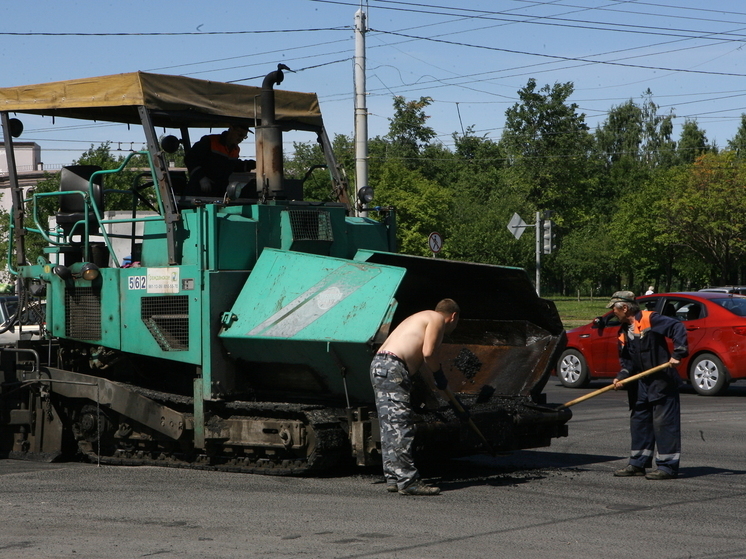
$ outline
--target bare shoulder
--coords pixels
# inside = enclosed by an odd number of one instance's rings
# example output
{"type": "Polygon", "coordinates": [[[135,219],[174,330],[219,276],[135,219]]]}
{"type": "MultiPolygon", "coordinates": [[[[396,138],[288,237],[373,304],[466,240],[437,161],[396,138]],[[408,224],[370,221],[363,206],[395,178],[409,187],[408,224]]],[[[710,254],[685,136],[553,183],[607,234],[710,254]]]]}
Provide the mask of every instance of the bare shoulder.
{"type": "Polygon", "coordinates": [[[402,321],[399,326],[404,328],[415,327],[418,325],[425,326],[433,322],[437,322],[438,320],[443,321],[443,316],[435,311],[429,310],[424,310],[411,315],[402,321]]]}

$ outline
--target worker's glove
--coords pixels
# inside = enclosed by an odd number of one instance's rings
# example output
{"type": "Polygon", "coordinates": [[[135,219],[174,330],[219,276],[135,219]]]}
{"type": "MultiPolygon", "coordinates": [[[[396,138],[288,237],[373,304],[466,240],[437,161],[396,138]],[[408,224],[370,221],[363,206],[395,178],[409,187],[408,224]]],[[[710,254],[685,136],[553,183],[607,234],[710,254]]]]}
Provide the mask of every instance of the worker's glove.
{"type": "Polygon", "coordinates": [[[254,160],[248,159],[250,160],[245,160],[243,161],[244,167],[244,172],[248,172],[252,171],[256,169],[256,161],[254,160]]]}
{"type": "Polygon", "coordinates": [[[211,192],[213,187],[213,183],[208,177],[204,177],[199,180],[200,189],[203,194],[207,194],[211,192]]]}
{"type": "Polygon", "coordinates": [[[434,380],[436,385],[439,390],[446,390],[448,386],[448,381],[441,366],[438,370],[434,371],[433,374],[434,380]]]}

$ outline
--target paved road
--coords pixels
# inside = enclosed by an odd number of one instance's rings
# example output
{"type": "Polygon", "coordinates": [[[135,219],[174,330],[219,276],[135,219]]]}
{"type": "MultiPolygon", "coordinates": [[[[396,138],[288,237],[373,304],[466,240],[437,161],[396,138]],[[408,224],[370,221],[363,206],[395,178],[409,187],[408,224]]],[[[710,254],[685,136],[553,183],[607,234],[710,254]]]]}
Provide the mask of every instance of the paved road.
{"type": "MultiPolygon", "coordinates": [[[[39,464],[0,460],[0,558],[75,558],[83,559],[156,557],[163,558],[321,558],[432,559],[543,558],[560,559],[654,557],[658,559],[726,559],[746,557],[743,520],[746,507],[746,386],[734,385],[724,398],[703,398],[690,392],[683,394],[683,476],[672,482],[614,478],[611,471],[624,465],[628,447],[627,414],[624,394],[611,392],[575,406],[568,439],[555,440],[551,448],[519,452],[499,458],[479,457],[423,469],[426,476],[445,490],[439,497],[407,497],[387,493],[376,470],[325,478],[279,478],[155,468],[98,467],[85,464],[39,464]]],[[[547,388],[550,402],[565,402],[587,391],[567,390],[552,381],[547,388]]]]}

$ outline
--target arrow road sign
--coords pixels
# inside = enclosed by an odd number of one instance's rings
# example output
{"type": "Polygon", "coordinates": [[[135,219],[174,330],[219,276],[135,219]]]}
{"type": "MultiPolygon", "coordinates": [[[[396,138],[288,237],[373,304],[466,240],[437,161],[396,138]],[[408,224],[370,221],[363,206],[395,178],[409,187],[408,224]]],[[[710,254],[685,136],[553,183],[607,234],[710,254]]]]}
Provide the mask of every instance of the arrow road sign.
{"type": "Polygon", "coordinates": [[[514,235],[516,239],[520,239],[520,238],[528,224],[524,222],[520,216],[515,212],[507,226],[508,230],[514,235]]]}

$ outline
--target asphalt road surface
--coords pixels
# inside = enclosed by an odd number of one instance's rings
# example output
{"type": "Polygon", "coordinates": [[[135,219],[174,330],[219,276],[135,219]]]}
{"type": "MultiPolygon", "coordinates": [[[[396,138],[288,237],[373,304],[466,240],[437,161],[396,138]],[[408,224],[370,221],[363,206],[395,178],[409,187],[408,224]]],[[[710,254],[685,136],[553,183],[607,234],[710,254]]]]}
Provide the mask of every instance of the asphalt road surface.
{"type": "MultiPolygon", "coordinates": [[[[555,439],[550,448],[517,452],[509,456],[464,458],[443,466],[423,465],[423,475],[444,490],[438,497],[409,497],[387,493],[378,470],[318,478],[282,478],[146,467],[126,468],[73,463],[45,464],[0,460],[0,557],[25,558],[269,558],[484,559],[491,558],[604,559],[646,557],[661,559],[726,559],[746,557],[745,515],[746,505],[746,387],[735,384],[724,398],[705,398],[687,390],[682,396],[683,449],[681,478],[673,481],[650,481],[643,478],[613,478],[612,471],[625,465],[629,442],[626,395],[610,392],[574,406],[567,439],[555,439]]],[[[604,384],[599,382],[587,390],[567,390],[552,379],[546,390],[550,402],[564,403],[604,384]]]]}

